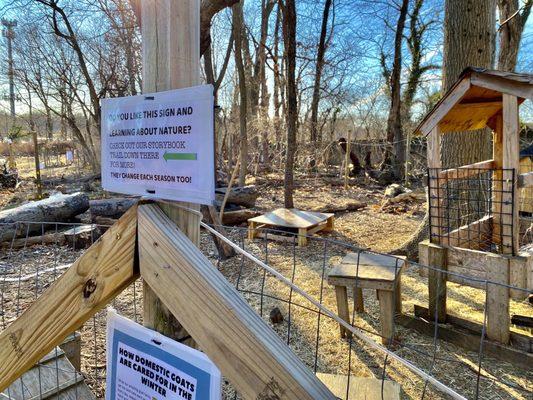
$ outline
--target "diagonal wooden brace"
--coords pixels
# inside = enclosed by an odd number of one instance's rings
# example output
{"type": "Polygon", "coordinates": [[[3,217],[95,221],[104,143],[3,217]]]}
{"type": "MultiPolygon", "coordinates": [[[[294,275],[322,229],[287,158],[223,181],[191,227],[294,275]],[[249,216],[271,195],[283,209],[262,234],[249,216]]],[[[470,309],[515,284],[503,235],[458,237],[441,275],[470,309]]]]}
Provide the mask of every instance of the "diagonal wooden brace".
{"type": "Polygon", "coordinates": [[[138,277],[138,271],[135,265],[137,222],[137,205],[133,207],[101,237],[13,323],[0,333],[0,393],[19,377],[64,340],[66,336],[78,328],[138,277]]]}
{"type": "Polygon", "coordinates": [[[278,336],[254,311],[236,290],[212,264],[156,205],[140,205],[138,214],[139,228],[139,251],[141,275],[159,298],[179,321],[199,346],[215,363],[234,386],[242,397],[248,399],[336,399],[326,387],[294,354],[278,336]]]}

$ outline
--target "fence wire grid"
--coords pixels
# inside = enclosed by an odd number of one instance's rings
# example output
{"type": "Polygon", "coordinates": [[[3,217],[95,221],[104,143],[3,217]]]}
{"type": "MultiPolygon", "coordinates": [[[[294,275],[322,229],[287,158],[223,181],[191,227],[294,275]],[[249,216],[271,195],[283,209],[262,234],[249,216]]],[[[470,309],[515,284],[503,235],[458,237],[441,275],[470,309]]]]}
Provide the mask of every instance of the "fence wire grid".
{"type": "MultiPolygon", "coordinates": [[[[331,374],[344,376],[344,384],[337,396],[345,400],[362,387],[361,377],[380,379],[379,396],[384,399],[390,398],[391,381],[401,384],[401,398],[426,399],[450,398],[401,363],[359,339],[356,335],[341,338],[339,324],[333,319],[260,266],[240,254],[222,261],[211,234],[202,231],[200,248],[213,264],[242,295],[248,303],[310,369],[320,377],[331,374]]],[[[455,274],[464,279],[484,284],[485,290],[447,282],[449,312],[474,321],[477,331],[468,331],[478,341],[475,348],[462,348],[442,339],[442,330],[449,326],[436,323],[438,315],[428,317],[429,332],[421,333],[411,325],[414,305],[428,305],[427,272],[435,268],[409,261],[401,273],[402,312],[396,316],[387,348],[466,398],[481,399],[533,398],[533,371],[531,365],[517,365],[494,358],[487,353],[486,324],[486,288],[490,285],[500,285],[486,280],[455,274]]],[[[48,223],[15,223],[12,238],[0,245],[0,331],[4,330],[54,282],[108,227],[96,224],[84,234],[65,237],[65,230],[82,229],[82,224],[48,223]]],[[[78,399],[104,398],[106,373],[106,322],[105,311],[100,311],[63,344],[54,350],[1,394],[0,398],[15,399],[59,398],[78,399]],[[80,343],[79,348],[68,344],[80,343]]],[[[296,234],[263,229],[263,239],[248,240],[246,228],[225,227],[228,237],[248,253],[263,261],[310,295],[324,307],[336,313],[337,306],[334,288],[327,283],[328,270],[348,254],[378,254],[326,237],[308,236],[308,246],[298,247],[296,234]],[[282,242],[272,240],[275,235],[285,235],[288,241],[282,242]]],[[[380,307],[375,290],[363,289],[364,312],[355,312],[353,287],[348,287],[350,324],[380,344],[382,340],[380,325],[380,307]]],[[[139,279],[119,295],[111,304],[119,313],[142,324],[142,283],[139,279]]],[[[511,312],[531,315],[531,306],[525,301],[511,301],[511,312]]],[[[223,395],[224,399],[241,399],[228,381],[223,381],[223,395]]],[[[513,334],[531,342],[531,332],[513,326],[513,334]]],[[[527,298],[528,290],[513,287],[527,298]]],[[[531,233],[525,232],[526,240],[532,241],[531,233]]]]}
{"type": "Polygon", "coordinates": [[[514,169],[459,168],[448,170],[441,168],[428,168],[428,181],[430,216],[431,236],[437,243],[452,242],[459,247],[497,253],[502,254],[506,252],[504,247],[513,247],[517,239],[513,235],[513,225],[518,222],[513,219],[515,191],[514,182],[516,178],[514,169]]]}

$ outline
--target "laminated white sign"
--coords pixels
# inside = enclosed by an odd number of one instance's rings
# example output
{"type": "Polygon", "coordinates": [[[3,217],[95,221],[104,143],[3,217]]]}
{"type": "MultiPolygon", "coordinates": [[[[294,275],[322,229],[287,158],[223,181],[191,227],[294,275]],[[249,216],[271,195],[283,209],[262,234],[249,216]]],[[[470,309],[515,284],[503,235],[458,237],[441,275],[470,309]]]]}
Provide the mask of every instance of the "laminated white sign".
{"type": "Polygon", "coordinates": [[[212,204],[214,200],[214,101],[212,84],[130,97],[103,99],[101,103],[102,173],[102,185],[104,189],[114,192],[206,204],[212,204]]]}
{"type": "Polygon", "coordinates": [[[165,399],[194,400],[219,400],[221,396],[221,373],[205,354],[166,337],[125,318],[120,316],[114,311],[109,309],[107,319],[107,367],[106,400],[161,400],[165,399]]]}

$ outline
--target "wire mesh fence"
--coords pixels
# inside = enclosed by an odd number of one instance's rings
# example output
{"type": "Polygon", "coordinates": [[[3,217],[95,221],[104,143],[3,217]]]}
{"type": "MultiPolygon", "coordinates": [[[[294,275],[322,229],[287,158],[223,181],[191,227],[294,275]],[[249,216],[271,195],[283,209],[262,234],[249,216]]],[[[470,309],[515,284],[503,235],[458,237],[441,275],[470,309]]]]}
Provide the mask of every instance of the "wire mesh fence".
{"type": "MultiPolygon", "coordinates": [[[[220,259],[211,235],[203,231],[201,238],[201,250],[265,321],[308,367],[322,379],[332,376],[343,377],[340,393],[335,393],[339,398],[348,399],[354,389],[362,390],[361,378],[376,378],[380,380],[379,393],[385,400],[394,388],[391,381],[401,384],[401,398],[433,399],[451,397],[415,371],[419,370],[465,398],[482,399],[529,398],[533,396],[533,372],[530,365],[518,365],[493,358],[487,351],[485,334],[487,291],[448,282],[449,311],[474,323],[479,331],[468,333],[478,342],[475,348],[466,349],[444,340],[443,330],[448,326],[430,323],[438,320],[438,315],[425,316],[429,331],[421,332],[413,324],[415,306],[427,305],[429,300],[427,279],[419,272],[433,268],[410,262],[400,271],[395,271],[395,281],[401,277],[401,309],[397,312],[390,334],[383,336],[380,302],[375,289],[363,288],[364,312],[356,312],[358,281],[361,256],[377,254],[348,244],[322,237],[308,236],[308,246],[299,247],[296,234],[263,229],[264,237],[252,241],[247,239],[246,228],[225,227],[229,238],[248,254],[260,260],[290,281],[288,286],[274,274],[243,254],[224,260],[220,259]],[[342,337],[340,324],[327,311],[337,314],[337,300],[335,288],[328,283],[328,273],[350,253],[356,256],[350,267],[355,271],[353,283],[347,287],[349,319],[353,334],[342,337]],[[363,338],[369,338],[377,344],[387,341],[387,354],[363,338]],[[286,241],[271,240],[275,236],[286,236],[286,241]],[[302,289],[310,298],[303,296],[294,287],[302,289]]],[[[40,223],[41,243],[35,240],[28,223],[17,223],[12,239],[3,244],[0,259],[0,331],[6,328],[60,276],[107,227],[99,224],[84,235],[65,236],[64,232],[75,228],[82,232],[81,224],[40,223]]],[[[79,329],[79,362],[66,344],[61,345],[3,393],[3,397],[12,399],[57,398],[67,394],[74,399],[103,398],[105,393],[106,365],[105,313],[101,311],[79,329]]],[[[138,280],[119,295],[111,304],[122,315],[142,324],[142,281],[138,280]]],[[[531,306],[525,302],[511,300],[511,313],[531,315],[531,306]]],[[[224,399],[240,398],[228,382],[224,382],[224,399]]],[[[513,327],[515,334],[532,343],[530,332],[513,327]]],[[[495,283],[466,276],[462,278],[481,281],[487,286],[495,283]]],[[[385,255],[399,266],[404,260],[385,255]]],[[[527,297],[527,289],[513,288],[523,292],[527,297]]]]}
{"type": "Polygon", "coordinates": [[[513,219],[515,188],[515,169],[509,169],[459,168],[455,169],[429,168],[428,173],[428,181],[431,237],[435,242],[450,244],[460,247],[503,254],[507,247],[513,248],[516,239],[513,235],[513,225],[518,222],[513,219]]]}

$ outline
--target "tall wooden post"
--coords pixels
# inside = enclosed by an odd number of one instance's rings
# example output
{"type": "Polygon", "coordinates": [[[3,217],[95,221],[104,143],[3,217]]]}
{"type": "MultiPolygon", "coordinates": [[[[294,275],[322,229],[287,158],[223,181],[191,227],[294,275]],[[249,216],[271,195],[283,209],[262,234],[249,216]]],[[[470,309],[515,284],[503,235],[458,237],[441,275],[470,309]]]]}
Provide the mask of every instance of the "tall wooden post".
{"type": "Polygon", "coordinates": [[[437,317],[438,322],[445,322],[447,311],[447,278],[446,273],[441,271],[447,270],[447,248],[439,246],[442,242],[443,224],[444,224],[443,217],[441,183],[438,178],[439,170],[442,166],[440,157],[442,135],[438,124],[429,134],[427,138],[427,159],[429,170],[428,182],[429,186],[428,193],[428,204],[430,216],[430,242],[428,246],[428,265],[439,270],[432,269],[428,270],[428,282],[429,310],[431,318],[437,317]],[[437,177],[432,180],[432,176],[437,177]]]}
{"type": "MultiPolygon", "coordinates": [[[[141,5],[141,14],[143,49],[143,93],[149,93],[192,86],[200,84],[200,0],[142,0],[141,5]]],[[[157,297],[148,285],[144,282],[144,308],[143,321],[145,325],[175,339],[185,338],[187,334],[181,325],[157,297]]],[[[199,204],[181,203],[161,203],[160,207],[177,225],[188,237],[192,242],[198,245],[200,236],[199,217],[183,209],[186,208],[200,210],[199,204]]],[[[193,340],[188,340],[183,342],[194,347],[193,340]]]]}
{"type": "Polygon", "coordinates": [[[516,96],[509,95],[504,93],[502,96],[503,108],[503,124],[502,167],[505,169],[514,169],[514,175],[513,179],[509,176],[505,176],[504,189],[502,200],[505,204],[504,209],[505,211],[503,233],[504,249],[508,248],[513,255],[517,255],[519,247],[519,206],[518,185],[517,185],[519,170],[519,127],[518,100],[516,96]]]}
{"type": "Polygon", "coordinates": [[[35,169],[36,177],[37,195],[37,199],[42,199],[42,185],[40,167],[39,152],[37,132],[34,129],[32,132],[33,143],[34,145],[34,153],[35,169]]]}

